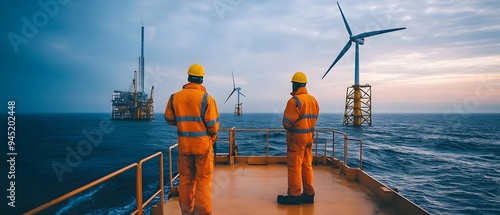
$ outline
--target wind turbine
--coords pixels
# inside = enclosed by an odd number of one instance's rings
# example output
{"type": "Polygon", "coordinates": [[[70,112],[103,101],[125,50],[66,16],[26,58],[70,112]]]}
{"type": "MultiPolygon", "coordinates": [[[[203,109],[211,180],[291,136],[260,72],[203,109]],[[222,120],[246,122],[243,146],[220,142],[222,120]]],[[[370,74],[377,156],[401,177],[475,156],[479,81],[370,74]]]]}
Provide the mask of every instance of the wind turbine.
{"type": "Polygon", "coordinates": [[[228,97],[224,103],[226,103],[231,96],[232,96],[234,92],[237,92],[238,96],[238,102],[235,106],[234,116],[241,116],[243,114],[242,109],[242,103],[240,103],[240,95],[246,97],[245,95],[240,92],[241,91],[241,87],[236,87],[234,77],[234,72],[232,71],[233,89],[233,90],[228,97]]]}
{"type": "Polygon", "coordinates": [[[353,35],[348,23],[338,2],[336,2],[340,11],[346,28],[349,35],[349,40],[322,78],[323,79],[337,62],[342,58],[345,53],[349,50],[353,43],[355,43],[355,64],[354,85],[347,88],[346,103],[344,117],[344,124],[349,124],[350,121],[355,125],[360,125],[365,122],[371,125],[371,85],[359,85],[359,45],[364,45],[365,38],[377,35],[391,32],[406,29],[405,27],[374,31],[361,33],[357,35],[353,35]]]}

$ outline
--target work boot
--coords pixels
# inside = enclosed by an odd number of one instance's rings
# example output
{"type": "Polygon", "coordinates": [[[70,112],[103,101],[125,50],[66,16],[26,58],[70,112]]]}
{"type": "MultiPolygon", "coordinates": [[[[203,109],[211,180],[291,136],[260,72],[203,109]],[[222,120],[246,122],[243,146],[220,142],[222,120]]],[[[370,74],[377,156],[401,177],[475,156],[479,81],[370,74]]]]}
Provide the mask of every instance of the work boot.
{"type": "Polygon", "coordinates": [[[301,194],[300,198],[300,202],[304,204],[313,204],[314,202],[314,195],[302,194],[301,194]]]}
{"type": "Polygon", "coordinates": [[[299,205],[301,202],[301,197],[299,196],[288,196],[278,195],[277,200],[278,204],[289,205],[299,205]]]}

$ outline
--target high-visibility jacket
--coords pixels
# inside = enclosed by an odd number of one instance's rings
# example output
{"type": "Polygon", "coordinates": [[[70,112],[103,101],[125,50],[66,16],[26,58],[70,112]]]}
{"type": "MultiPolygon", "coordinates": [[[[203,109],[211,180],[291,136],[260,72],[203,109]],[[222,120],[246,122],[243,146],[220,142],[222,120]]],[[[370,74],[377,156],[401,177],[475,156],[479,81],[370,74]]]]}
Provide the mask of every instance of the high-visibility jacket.
{"type": "Polygon", "coordinates": [[[211,151],[214,144],[218,137],[219,121],[219,115],[215,100],[206,92],[206,88],[200,84],[194,83],[188,83],[183,86],[183,89],[170,96],[165,111],[165,118],[168,124],[177,126],[177,131],[179,147],[179,154],[193,155],[200,154],[205,154],[211,151]]]}
{"type": "Polygon", "coordinates": [[[305,87],[301,87],[295,91],[291,93],[292,97],[288,100],[287,105],[285,109],[282,122],[283,126],[287,131],[287,144],[291,144],[295,143],[304,146],[309,143],[312,143],[313,140],[315,124],[319,114],[319,106],[315,98],[307,93],[307,89],[305,87]]]}

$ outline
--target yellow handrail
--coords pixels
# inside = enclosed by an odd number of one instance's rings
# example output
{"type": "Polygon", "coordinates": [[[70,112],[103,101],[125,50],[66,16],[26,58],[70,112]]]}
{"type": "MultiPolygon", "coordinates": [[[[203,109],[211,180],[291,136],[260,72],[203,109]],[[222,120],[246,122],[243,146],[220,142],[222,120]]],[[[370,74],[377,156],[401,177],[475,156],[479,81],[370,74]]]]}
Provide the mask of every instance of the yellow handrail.
{"type": "Polygon", "coordinates": [[[160,202],[159,206],[161,211],[163,211],[164,194],[163,167],[163,152],[158,152],[148,157],[143,159],[138,163],[134,163],[120,169],[79,188],[72,191],[51,201],[29,211],[23,214],[30,215],[38,213],[63,201],[92,187],[96,185],[104,182],[122,173],[135,167],[137,167],[136,182],[136,188],[137,208],[132,214],[136,214],[142,215],[142,210],[149,202],[153,200],[155,196],[160,195],[160,202]],[[156,156],[160,156],[160,189],[153,194],[146,202],[142,203],[142,164],[156,156]]]}
{"type": "Polygon", "coordinates": [[[177,147],[178,145],[178,143],[175,144],[169,147],[169,171],[170,189],[170,193],[172,193],[176,194],[177,193],[177,189],[173,186],[173,181],[180,176],[179,173],[174,177],[173,176],[172,156],[172,149],[177,147]]]}
{"type": "MultiPolygon", "coordinates": [[[[317,146],[318,142],[318,133],[332,132],[332,157],[334,157],[335,149],[334,144],[335,146],[335,134],[339,134],[343,136],[343,153],[344,161],[343,165],[348,166],[348,145],[349,141],[355,141],[359,142],[360,151],[359,154],[359,164],[360,162],[359,168],[362,169],[362,147],[363,143],[361,139],[352,138],[348,137],[347,133],[331,129],[314,129],[315,134],[315,141],[316,147],[315,151],[317,157],[318,150],[317,146]]],[[[266,132],[266,159],[268,155],[268,142],[269,136],[267,135],[271,132],[286,132],[286,129],[252,129],[220,128],[219,131],[226,131],[235,133],[233,132],[266,132]]],[[[326,140],[324,148],[325,151],[324,156],[326,156],[326,140]]],[[[234,140],[229,140],[232,141],[234,142],[234,140]]]]}
{"type": "Polygon", "coordinates": [[[136,187],[137,197],[136,201],[137,203],[136,210],[131,214],[135,214],[142,215],[143,213],[143,208],[148,204],[158,195],[160,195],[160,203],[159,205],[160,211],[163,211],[164,193],[164,181],[163,177],[164,172],[163,167],[163,156],[162,152],[158,152],[148,157],[141,160],[138,165],[138,169],[136,179],[136,187]],[[161,157],[160,158],[160,162],[159,166],[160,170],[160,179],[159,185],[160,183],[160,189],[155,192],[147,201],[143,203],[142,194],[142,167],[143,163],[157,156],[161,157]]]}

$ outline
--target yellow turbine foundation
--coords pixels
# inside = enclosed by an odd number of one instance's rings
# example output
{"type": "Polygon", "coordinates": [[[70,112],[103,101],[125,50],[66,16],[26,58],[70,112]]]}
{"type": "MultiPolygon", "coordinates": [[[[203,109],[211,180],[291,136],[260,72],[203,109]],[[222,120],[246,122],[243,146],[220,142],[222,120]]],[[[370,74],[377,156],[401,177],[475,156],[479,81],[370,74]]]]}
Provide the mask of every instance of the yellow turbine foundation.
{"type": "Polygon", "coordinates": [[[372,125],[371,108],[371,86],[367,84],[365,85],[354,85],[347,88],[346,97],[345,109],[344,116],[344,124],[348,125],[352,124],[356,126],[360,126],[364,124],[372,125]]]}
{"type": "Polygon", "coordinates": [[[234,116],[242,116],[243,114],[242,107],[242,103],[238,103],[240,104],[236,104],[235,107],[234,116]]]}

